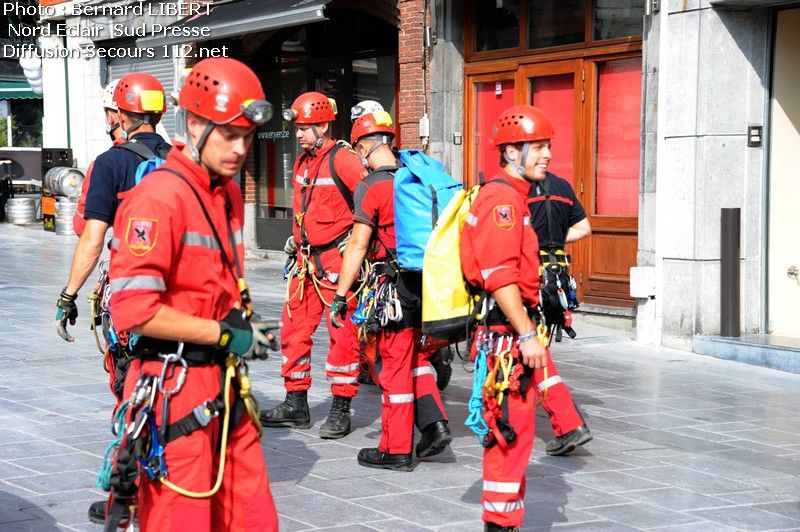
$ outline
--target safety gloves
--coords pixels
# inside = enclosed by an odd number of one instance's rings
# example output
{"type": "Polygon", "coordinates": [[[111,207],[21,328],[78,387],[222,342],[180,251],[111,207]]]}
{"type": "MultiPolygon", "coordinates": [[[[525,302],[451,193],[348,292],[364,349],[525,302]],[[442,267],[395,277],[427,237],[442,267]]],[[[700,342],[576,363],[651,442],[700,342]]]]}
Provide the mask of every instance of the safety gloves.
{"type": "Polygon", "coordinates": [[[78,315],[78,311],[75,302],[78,294],[69,295],[64,287],[56,304],[57,308],[56,319],[59,322],[57,330],[58,334],[66,341],[73,342],[76,340],[66,331],[67,321],[71,325],[75,325],[78,315]]]}
{"type": "Polygon", "coordinates": [[[330,323],[337,329],[343,327],[347,314],[347,304],[346,297],[338,294],[334,296],[330,309],[330,323]]]}
{"type": "Polygon", "coordinates": [[[221,332],[217,343],[218,347],[238,356],[248,359],[257,358],[265,360],[268,356],[267,349],[278,351],[279,347],[276,331],[279,327],[279,323],[274,321],[262,321],[258,315],[253,314],[250,321],[245,320],[241,309],[234,308],[219,322],[221,332]],[[272,339],[268,338],[271,334],[272,339]]]}
{"type": "Polygon", "coordinates": [[[293,236],[289,236],[284,246],[284,252],[288,255],[293,256],[291,255],[296,255],[298,248],[293,236]]]}

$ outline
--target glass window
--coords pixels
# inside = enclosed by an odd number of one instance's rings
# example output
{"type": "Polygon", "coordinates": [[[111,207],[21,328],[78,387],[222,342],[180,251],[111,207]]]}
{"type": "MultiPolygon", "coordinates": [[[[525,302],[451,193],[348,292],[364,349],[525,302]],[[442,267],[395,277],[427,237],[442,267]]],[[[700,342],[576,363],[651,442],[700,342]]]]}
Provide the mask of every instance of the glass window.
{"type": "Polygon", "coordinates": [[[641,37],[643,32],[644,0],[595,0],[593,12],[593,40],[600,40],[620,38],[632,36],[641,37]]]}
{"type": "Polygon", "coordinates": [[[531,78],[530,83],[531,104],[539,107],[546,112],[554,127],[555,135],[551,142],[551,148],[553,155],[549,167],[549,171],[568,181],[572,184],[573,177],[574,129],[574,106],[575,102],[574,89],[574,74],[570,73],[531,78]]]}
{"type": "Polygon", "coordinates": [[[509,48],[518,48],[520,39],[520,0],[476,0],[476,13],[475,51],[477,52],[509,48]]]}
{"type": "Polygon", "coordinates": [[[504,80],[479,83],[475,83],[475,142],[476,170],[479,176],[482,171],[486,179],[501,172],[499,164],[499,150],[491,141],[494,126],[501,112],[514,104],[514,80],[504,80]]]}
{"type": "Polygon", "coordinates": [[[267,100],[273,104],[275,111],[273,118],[257,132],[258,159],[260,164],[259,177],[257,184],[257,218],[290,218],[292,214],[292,204],[293,184],[292,175],[294,159],[299,155],[300,148],[294,137],[293,126],[282,119],[281,111],[289,107],[296,96],[305,89],[306,81],[306,69],[304,65],[300,67],[285,67],[275,71],[267,72],[265,86],[267,100]]]}
{"type": "Polygon", "coordinates": [[[637,216],[639,201],[639,162],[640,140],[641,58],[632,58],[598,63],[598,78],[596,160],[596,196],[595,213],[599,215],[637,216]]]}
{"type": "Polygon", "coordinates": [[[533,49],[579,43],[585,42],[585,0],[529,0],[527,6],[528,28],[528,48],[533,49]]]}

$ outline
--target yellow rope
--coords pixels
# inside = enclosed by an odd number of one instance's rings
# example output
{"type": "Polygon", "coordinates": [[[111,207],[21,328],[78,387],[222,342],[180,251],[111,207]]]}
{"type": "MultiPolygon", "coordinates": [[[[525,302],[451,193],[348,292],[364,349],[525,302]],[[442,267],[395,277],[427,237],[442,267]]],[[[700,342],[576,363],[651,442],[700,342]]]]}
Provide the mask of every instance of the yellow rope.
{"type": "MultiPolygon", "coordinates": [[[[203,492],[196,492],[185,489],[175,484],[163,477],[159,479],[165,486],[184,496],[192,498],[210,498],[218,492],[222,484],[225,468],[229,426],[231,408],[230,401],[231,382],[236,374],[237,357],[230,354],[226,360],[226,368],[224,390],[224,399],[225,411],[222,423],[222,433],[220,447],[219,467],[215,484],[210,490],[203,492]]],[[[162,420],[163,424],[167,420],[162,420]]]]}
{"type": "Polygon", "coordinates": [[[104,348],[101,345],[95,318],[98,314],[99,294],[98,295],[99,283],[95,285],[95,289],[91,292],[87,298],[90,306],[90,324],[97,347],[100,353],[105,356],[106,352],[104,348]]]}

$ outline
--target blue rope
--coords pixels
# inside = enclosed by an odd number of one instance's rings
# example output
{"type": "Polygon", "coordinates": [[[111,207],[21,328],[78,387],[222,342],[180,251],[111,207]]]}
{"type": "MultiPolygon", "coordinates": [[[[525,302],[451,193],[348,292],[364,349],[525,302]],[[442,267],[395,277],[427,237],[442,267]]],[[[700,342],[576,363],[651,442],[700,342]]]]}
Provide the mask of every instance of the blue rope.
{"type": "Polygon", "coordinates": [[[489,433],[489,429],[482,416],[483,406],[483,386],[485,382],[487,374],[487,358],[485,349],[483,345],[479,343],[474,364],[472,392],[468,402],[468,416],[464,423],[470,430],[475,433],[479,441],[482,442],[484,436],[489,433]]]}
{"type": "Polygon", "coordinates": [[[118,449],[121,444],[125,432],[126,422],[126,415],[130,405],[130,401],[126,399],[119,407],[115,413],[112,423],[112,433],[116,438],[107,447],[104,454],[103,464],[101,469],[97,476],[96,483],[96,487],[103,489],[105,491],[110,491],[111,486],[110,479],[118,449]]]}

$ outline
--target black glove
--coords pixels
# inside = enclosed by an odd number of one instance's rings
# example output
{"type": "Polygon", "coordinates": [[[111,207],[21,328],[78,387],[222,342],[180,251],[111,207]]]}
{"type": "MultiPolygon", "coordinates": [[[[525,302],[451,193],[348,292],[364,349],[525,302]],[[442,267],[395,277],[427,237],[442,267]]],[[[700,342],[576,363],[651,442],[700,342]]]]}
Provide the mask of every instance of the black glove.
{"type": "Polygon", "coordinates": [[[66,330],[67,322],[71,325],[75,325],[78,314],[77,307],[75,303],[78,294],[69,295],[66,291],[65,287],[61,293],[59,298],[56,304],[57,308],[56,319],[59,323],[57,330],[58,334],[66,341],[71,342],[75,340],[66,330]]]}
{"type": "Polygon", "coordinates": [[[347,314],[347,301],[345,296],[337,295],[334,296],[330,309],[330,321],[332,326],[337,329],[343,327],[347,314]]]}
{"type": "Polygon", "coordinates": [[[242,310],[234,308],[220,322],[221,333],[217,345],[229,352],[244,358],[267,358],[267,349],[272,349],[277,351],[278,347],[277,339],[274,331],[279,327],[279,323],[273,321],[269,322],[261,321],[257,315],[252,315],[256,320],[248,321],[244,318],[242,310]]]}

